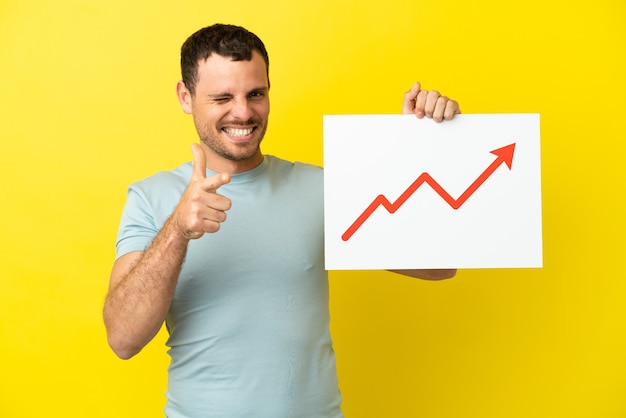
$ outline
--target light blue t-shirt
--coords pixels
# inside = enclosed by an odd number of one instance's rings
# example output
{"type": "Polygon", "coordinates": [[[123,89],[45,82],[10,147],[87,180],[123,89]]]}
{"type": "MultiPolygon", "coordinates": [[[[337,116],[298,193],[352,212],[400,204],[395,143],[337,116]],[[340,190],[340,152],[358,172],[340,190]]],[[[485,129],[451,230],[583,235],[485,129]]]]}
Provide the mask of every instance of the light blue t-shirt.
{"type": "MultiPolygon", "coordinates": [[[[251,171],[232,176],[230,182],[217,191],[232,200],[232,207],[218,232],[190,242],[166,323],[170,335],[167,343],[171,360],[165,413],[170,418],[194,417],[263,418],[302,417],[342,418],[334,355],[329,331],[328,282],[323,260],[323,172],[321,168],[265,156],[263,163],[251,171]]],[[[117,255],[146,249],[176,206],[190,179],[192,164],[187,163],[170,172],[162,172],[130,186],[118,236],[117,255]]]]}

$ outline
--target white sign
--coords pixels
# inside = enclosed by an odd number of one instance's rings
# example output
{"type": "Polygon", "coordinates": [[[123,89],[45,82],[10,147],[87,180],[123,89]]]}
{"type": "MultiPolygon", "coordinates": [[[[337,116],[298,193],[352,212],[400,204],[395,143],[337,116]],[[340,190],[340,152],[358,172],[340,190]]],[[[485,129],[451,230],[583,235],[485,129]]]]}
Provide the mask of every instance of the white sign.
{"type": "Polygon", "coordinates": [[[412,115],[324,115],[325,250],[326,270],[361,269],[474,268],[513,268],[542,267],[542,231],[539,114],[510,114],[480,115],[456,115],[453,120],[438,124],[429,119],[418,119],[412,115]]]}

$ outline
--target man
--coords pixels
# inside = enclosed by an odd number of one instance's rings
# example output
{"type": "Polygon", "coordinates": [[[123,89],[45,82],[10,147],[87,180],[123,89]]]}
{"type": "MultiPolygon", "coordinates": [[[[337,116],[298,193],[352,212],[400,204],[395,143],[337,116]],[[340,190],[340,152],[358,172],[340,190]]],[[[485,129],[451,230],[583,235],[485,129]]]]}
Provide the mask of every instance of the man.
{"type": "MultiPolygon", "coordinates": [[[[269,121],[269,59],[261,39],[243,28],[229,25],[215,25],[197,31],[184,44],[181,51],[182,80],[177,85],[177,96],[184,111],[192,115],[201,143],[192,145],[193,161],[168,172],[162,172],[130,186],[119,231],[116,256],[103,314],[110,346],[119,357],[127,359],[138,353],[157,333],[165,320],[169,332],[170,364],[166,411],[167,417],[341,417],[340,400],[329,328],[327,275],[323,260],[323,171],[320,167],[286,161],[261,153],[260,145],[269,121]]],[[[417,83],[404,97],[403,112],[442,121],[460,113],[458,104],[432,91],[423,91],[417,83]]],[[[451,278],[456,270],[403,270],[402,274],[429,279],[451,278]]]]}

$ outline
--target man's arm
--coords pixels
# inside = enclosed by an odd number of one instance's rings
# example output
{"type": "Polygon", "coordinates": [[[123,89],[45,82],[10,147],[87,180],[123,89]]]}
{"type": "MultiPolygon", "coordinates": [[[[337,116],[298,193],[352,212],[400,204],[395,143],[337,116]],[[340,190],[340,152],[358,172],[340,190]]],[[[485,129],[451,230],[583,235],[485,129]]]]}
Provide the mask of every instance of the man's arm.
{"type": "Polygon", "coordinates": [[[110,278],[109,289],[104,308],[103,314],[109,345],[120,358],[129,359],[140,351],[158,332],[168,312],[187,247],[187,241],[176,236],[171,229],[171,225],[165,224],[149,248],[144,252],[132,252],[121,257],[114,263],[110,278]]]}
{"type": "MultiPolygon", "coordinates": [[[[434,90],[429,91],[421,89],[420,83],[416,83],[411,89],[404,94],[402,109],[402,114],[413,114],[420,119],[424,117],[431,118],[437,122],[441,122],[445,120],[451,120],[456,114],[460,114],[461,111],[457,102],[446,97],[434,90]]],[[[451,278],[456,275],[457,269],[406,269],[404,270],[388,270],[393,272],[411,277],[427,280],[441,280],[451,278]]]]}
{"type": "Polygon", "coordinates": [[[453,277],[457,274],[457,269],[405,269],[403,270],[387,270],[389,271],[411,277],[426,280],[432,280],[434,281],[448,279],[453,277]]]}
{"type": "Polygon", "coordinates": [[[131,252],[119,258],[114,264],[111,274],[108,294],[105,301],[103,315],[109,345],[118,356],[124,359],[130,358],[136,354],[156,335],[167,315],[174,293],[189,241],[200,237],[205,233],[217,232],[226,217],[225,211],[229,209],[231,204],[230,200],[216,193],[217,189],[230,180],[229,174],[221,173],[206,179],[206,160],[204,151],[195,143],[192,148],[194,156],[193,170],[190,182],[174,211],[145,252],[131,252]]]}

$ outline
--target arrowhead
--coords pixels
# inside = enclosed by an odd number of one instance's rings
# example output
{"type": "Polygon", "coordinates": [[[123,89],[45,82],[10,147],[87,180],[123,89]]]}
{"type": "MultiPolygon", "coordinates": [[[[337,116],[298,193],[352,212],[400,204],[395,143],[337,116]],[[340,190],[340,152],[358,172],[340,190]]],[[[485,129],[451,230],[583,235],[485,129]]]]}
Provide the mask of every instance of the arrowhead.
{"type": "Polygon", "coordinates": [[[490,152],[498,157],[495,161],[505,162],[509,169],[511,169],[514,151],[516,143],[513,143],[498,149],[496,149],[490,152]]]}

